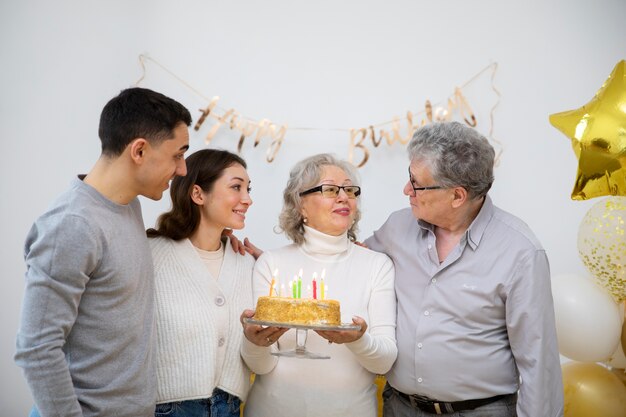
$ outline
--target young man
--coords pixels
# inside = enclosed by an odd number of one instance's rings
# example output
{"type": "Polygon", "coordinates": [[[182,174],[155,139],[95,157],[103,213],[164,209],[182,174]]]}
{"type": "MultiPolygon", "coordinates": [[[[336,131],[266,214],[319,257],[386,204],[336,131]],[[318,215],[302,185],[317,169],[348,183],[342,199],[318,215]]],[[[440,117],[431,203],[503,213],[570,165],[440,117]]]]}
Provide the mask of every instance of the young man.
{"type": "Polygon", "coordinates": [[[16,364],[22,367],[36,403],[31,415],[68,417],[73,416],[107,416],[150,417],[154,415],[156,387],[154,360],[153,282],[152,261],[137,195],[159,201],[173,177],[186,175],[184,153],[188,148],[191,114],[180,103],[148,89],[132,88],[123,91],[107,103],[101,114],[99,133],[102,146],[101,156],[87,175],[76,178],[71,185],[34,224],[25,242],[26,288],[17,340],[16,364]]]}

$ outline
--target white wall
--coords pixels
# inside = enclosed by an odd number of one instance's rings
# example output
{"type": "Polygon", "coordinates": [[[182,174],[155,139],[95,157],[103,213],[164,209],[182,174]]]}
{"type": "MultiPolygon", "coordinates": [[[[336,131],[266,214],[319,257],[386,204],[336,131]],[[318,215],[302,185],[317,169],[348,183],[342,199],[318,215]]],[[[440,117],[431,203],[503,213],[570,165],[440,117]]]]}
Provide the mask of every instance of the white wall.
{"type": "MultiPolygon", "coordinates": [[[[4,416],[26,415],[31,403],[30,394],[12,358],[23,288],[22,242],[32,222],[67,185],[75,174],[87,172],[99,154],[97,127],[100,110],[107,100],[140,78],[139,53],[150,54],[206,96],[221,95],[223,108],[233,106],[246,115],[259,119],[265,117],[294,126],[346,128],[386,121],[409,110],[418,111],[426,99],[436,101],[446,98],[452,90],[492,62],[500,63],[495,82],[503,97],[495,114],[495,136],[506,145],[492,194],[496,204],[523,218],[536,232],[550,256],[553,273],[582,272],[584,268],[577,257],[576,239],[579,223],[594,201],[575,202],[570,199],[577,163],[568,139],[548,124],[548,114],[580,107],[591,99],[619,60],[626,58],[626,4],[623,0],[487,1],[288,1],[284,0],[248,1],[68,1],[25,0],[0,2],[0,132],[2,156],[0,167],[0,205],[2,224],[0,306],[0,406],[4,416]]],[[[271,231],[281,204],[280,193],[292,164],[306,155],[328,150],[347,157],[348,134],[328,130],[289,133],[275,163],[264,163],[265,147],[254,149],[247,142],[242,156],[248,160],[255,202],[244,234],[263,247],[280,246],[285,240],[271,231]]],[[[403,148],[379,147],[361,172],[364,187],[362,237],[367,237],[391,212],[408,204],[401,192],[407,173],[403,148]]],[[[196,117],[205,102],[150,62],[143,86],[158,90],[184,103],[196,117]]],[[[481,89],[473,100],[482,113],[479,128],[486,134],[486,114],[496,98],[489,89],[481,89]]],[[[169,203],[165,197],[162,202],[142,201],[148,226],[169,203]]],[[[214,139],[213,146],[235,150],[236,135],[225,130],[214,139]]],[[[203,134],[191,134],[192,150],[203,148],[203,134]]]]}

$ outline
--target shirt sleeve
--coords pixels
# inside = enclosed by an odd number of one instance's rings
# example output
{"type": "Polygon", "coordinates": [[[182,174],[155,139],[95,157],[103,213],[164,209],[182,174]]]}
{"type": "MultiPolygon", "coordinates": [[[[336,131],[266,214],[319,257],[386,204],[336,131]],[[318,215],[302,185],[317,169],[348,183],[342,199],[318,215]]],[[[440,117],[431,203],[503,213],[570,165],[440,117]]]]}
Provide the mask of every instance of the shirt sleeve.
{"type": "Polygon", "coordinates": [[[522,260],[510,287],[506,303],[506,321],[511,348],[521,379],[521,383],[518,395],[517,411],[519,417],[547,416],[552,417],[563,416],[563,389],[552,296],[551,291],[549,266],[545,251],[537,250],[526,259],[522,260]]]}
{"type": "Polygon", "coordinates": [[[22,368],[41,416],[83,416],[82,411],[75,392],[64,350],[65,345],[77,317],[80,301],[89,280],[89,276],[97,264],[101,251],[85,219],[73,216],[65,216],[60,219],[51,218],[41,219],[33,226],[26,240],[25,256],[26,266],[26,286],[21,318],[17,336],[15,362],[22,368]]]}
{"type": "Polygon", "coordinates": [[[384,256],[384,261],[374,274],[371,293],[368,305],[369,324],[367,332],[358,340],[345,345],[355,355],[358,362],[369,371],[376,374],[384,374],[390,369],[397,357],[397,348],[395,335],[396,321],[396,297],[394,287],[394,267],[390,259],[384,256]]]}
{"type": "Polygon", "coordinates": [[[387,254],[392,257],[394,241],[395,242],[400,239],[401,234],[396,221],[393,220],[397,213],[392,213],[386,221],[382,224],[380,228],[374,231],[372,235],[363,242],[366,247],[374,251],[387,254]]]}
{"type": "MultiPolygon", "coordinates": [[[[259,375],[266,374],[272,371],[278,362],[278,357],[271,355],[271,351],[279,351],[275,344],[269,347],[257,346],[244,337],[241,349],[241,356],[251,371],[259,375]]],[[[267,295],[269,287],[271,283],[271,253],[265,252],[257,261],[254,268],[252,280],[253,302],[255,304],[259,296],[267,295]]]]}
{"type": "Polygon", "coordinates": [[[374,251],[383,253],[387,253],[383,238],[381,239],[384,233],[384,224],[382,227],[374,232],[373,235],[364,240],[363,244],[368,248],[374,251]]]}

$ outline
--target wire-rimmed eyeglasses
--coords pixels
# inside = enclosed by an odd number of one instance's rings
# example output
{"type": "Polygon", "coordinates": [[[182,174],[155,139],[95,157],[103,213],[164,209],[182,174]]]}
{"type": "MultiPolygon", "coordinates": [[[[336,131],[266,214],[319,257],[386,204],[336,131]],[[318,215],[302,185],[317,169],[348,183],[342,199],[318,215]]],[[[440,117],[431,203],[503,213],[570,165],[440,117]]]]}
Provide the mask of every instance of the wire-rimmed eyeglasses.
{"type": "Polygon", "coordinates": [[[446,187],[440,186],[439,185],[433,186],[417,187],[414,185],[412,175],[410,171],[410,167],[408,168],[409,178],[409,182],[415,194],[419,191],[431,190],[442,189],[446,187]]]}
{"type": "Polygon", "coordinates": [[[298,195],[302,196],[320,191],[323,197],[331,198],[335,198],[339,195],[339,191],[343,190],[350,199],[353,199],[357,197],[361,194],[361,190],[359,186],[351,185],[342,186],[330,184],[323,184],[304,191],[298,195]]]}

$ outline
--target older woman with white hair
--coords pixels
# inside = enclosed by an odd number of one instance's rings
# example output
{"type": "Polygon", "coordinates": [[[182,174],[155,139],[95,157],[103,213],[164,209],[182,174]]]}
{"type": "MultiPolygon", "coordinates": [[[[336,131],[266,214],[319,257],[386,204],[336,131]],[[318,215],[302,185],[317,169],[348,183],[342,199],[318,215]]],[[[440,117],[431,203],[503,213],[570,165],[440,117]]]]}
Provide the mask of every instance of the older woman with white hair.
{"type": "MultiPolygon", "coordinates": [[[[331,358],[323,361],[271,355],[293,349],[296,344],[296,331],[244,323],[244,332],[247,339],[242,348],[242,357],[256,376],[244,410],[245,417],[270,416],[348,416],[373,417],[377,414],[375,375],[387,373],[395,360],[397,353],[395,335],[396,313],[396,299],[394,291],[394,268],[389,258],[353,243],[360,214],[358,205],[361,192],[355,170],[351,165],[328,154],[320,154],[301,161],[292,169],[284,194],[284,204],[279,220],[281,229],[294,243],[279,249],[267,251],[258,258],[253,275],[253,298],[267,295],[276,269],[284,282],[303,270],[307,280],[317,271],[319,280],[323,270],[330,292],[325,296],[341,301],[342,322],[353,322],[361,330],[321,331],[308,331],[307,349],[331,358]]],[[[242,316],[252,317],[253,312],[247,309],[242,316]]]]}

